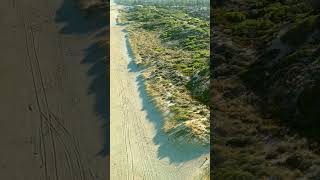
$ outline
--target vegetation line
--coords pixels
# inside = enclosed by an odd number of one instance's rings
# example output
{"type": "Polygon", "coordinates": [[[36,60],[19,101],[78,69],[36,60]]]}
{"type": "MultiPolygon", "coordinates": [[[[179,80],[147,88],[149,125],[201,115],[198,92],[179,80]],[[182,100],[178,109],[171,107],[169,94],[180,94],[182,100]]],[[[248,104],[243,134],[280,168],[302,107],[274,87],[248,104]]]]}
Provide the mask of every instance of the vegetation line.
{"type": "MultiPolygon", "coordinates": [[[[135,1],[126,1],[125,5],[130,5],[123,9],[118,22],[126,25],[126,28],[135,60],[138,66],[143,66],[144,70],[142,74],[147,92],[152,97],[155,104],[164,114],[165,119],[163,130],[166,132],[180,143],[209,144],[209,117],[208,96],[209,74],[209,13],[208,8],[192,8],[188,6],[180,6],[177,2],[175,7],[153,1],[151,6],[149,2],[135,1]]],[[[124,1],[119,1],[119,3],[124,3],[124,1]]],[[[190,3],[195,1],[189,1],[190,3]]]]}

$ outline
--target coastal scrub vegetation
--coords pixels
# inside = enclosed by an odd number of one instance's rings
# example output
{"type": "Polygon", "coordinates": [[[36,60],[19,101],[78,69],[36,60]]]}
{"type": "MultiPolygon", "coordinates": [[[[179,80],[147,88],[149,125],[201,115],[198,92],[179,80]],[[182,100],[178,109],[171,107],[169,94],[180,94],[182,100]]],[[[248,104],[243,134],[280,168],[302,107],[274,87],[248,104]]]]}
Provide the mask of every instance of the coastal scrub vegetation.
{"type": "MultiPolygon", "coordinates": [[[[126,25],[126,29],[128,33],[128,38],[133,54],[135,62],[141,70],[146,91],[156,107],[161,111],[164,116],[164,121],[163,130],[167,133],[170,138],[178,143],[184,143],[208,146],[210,138],[210,129],[209,92],[210,74],[209,70],[210,44],[209,6],[197,5],[197,7],[186,5],[185,2],[194,2],[196,1],[178,1],[182,3],[170,4],[164,3],[172,1],[162,1],[163,3],[143,3],[133,3],[124,10],[119,18],[119,24],[126,25]]],[[[209,163],[201,167],[202,171],[200,179],[210,179],[209,163]]],[[[121,3],[127,4],[122,0],[121,3]]]]}
{"type": "Polygon", "coordinates": [[[176,7],[180,6],[189,7],[196,7],[209,8],[210,2],[211,1],[205,0],[117,0],[118,3],[128,5],[144,5],[153,6],[172,7],[176,7]]]}
{"type": "Polygon", "coordinates": [[[209,122],[209,85],[210,79],[209,75],[210,35],[209,10],[209,1],[196,1],[192,0],[188,1],[127,1],[119,0],[118,2],[129,6],[123,11],[120,22],[127,25],[129,39],[135,58],[135,62],[144,69],[143,74],[146,90],[158,108],[163,112],[165,118],[163,130],[173,137],[180,143],[187,143],[208,144],[210,131],[209,122]],[[196,7],[190,6],[197,3],[196,7]]]}
{"type": "Polygon", "coordinates": [[[214,124],[215,129],[212,149],[214,165],[213,176],[219,179],[318,179],[320,175],[319,118],[320,76],[319,51],[320,53],[319,5],[318,1],[308,0],[304,1],[290,0],[241,0],[235,1],[228,0],[215,2],[212,9],[214,30],[213,47],[214,66],[212,83],[215,87],[211,89],[210,98],[213,109],[211,120],[214,124]]]}

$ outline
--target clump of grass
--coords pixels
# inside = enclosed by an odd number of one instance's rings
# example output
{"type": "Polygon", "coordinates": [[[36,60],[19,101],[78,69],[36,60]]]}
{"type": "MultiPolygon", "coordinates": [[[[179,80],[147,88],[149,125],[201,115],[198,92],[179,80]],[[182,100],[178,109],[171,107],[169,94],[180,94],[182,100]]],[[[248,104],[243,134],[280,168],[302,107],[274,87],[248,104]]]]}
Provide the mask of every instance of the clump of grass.
{"type": "Polygon", "coordinates": [[[230,22],[238,23],[243,21],[246,20],[246,14],[243,12],[229,12],[225,14],[225,18],[230,22]]]}

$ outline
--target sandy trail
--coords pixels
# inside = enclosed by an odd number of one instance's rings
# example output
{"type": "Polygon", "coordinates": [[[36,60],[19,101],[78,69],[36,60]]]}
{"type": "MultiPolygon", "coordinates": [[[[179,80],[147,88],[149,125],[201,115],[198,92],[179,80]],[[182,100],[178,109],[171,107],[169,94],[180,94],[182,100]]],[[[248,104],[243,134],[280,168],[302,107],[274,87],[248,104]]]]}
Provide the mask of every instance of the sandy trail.
{"type": "MultiPolygon", "coordinates": [[[[0,180],[80,180],[95,179],[104,180],[108,177],[107,156],[98,153],[103,151],[106,138],[103,127],[106,121],[99,109],[106,109],[104,104],[97,105],[97,98],[102,99],[107,96],[97,92],[99,88],[104,91],[98,83],[106,85],[106,81],[96,81],[98,73],[107,74],[97,69],[92,69],[92,64],[99,67],[103,64],[95,57],[91,57],[92,51],[97,49],[93,46],[98,40],[96,36],[97,31],[103,30],[102,26],[93,29],[82,16],[71,0],[5,0],[0,2],[0,44],[1,53],[0,76],[1,80],[0,97],[1,101],[0,106],[0,180]]],[[[104,55],[107,49],[103,49],[104,55]]]]}
{"type": "Polygon", "coordinates": [[[167,136],[161,132],[162,120],[161,114],[152,106],[146,94],[140,74],[132,58],[130,46],[123,26],[117,25],[116,20],[120,6],[111,3],[111,14],[110,21],[111,25],[110,34],[110,73],[111,77],[110,88],[110,110],[111,115],[110,120],[111,155],[110,163],[111,179],[124,180],[138,179],[155,180],[170,180],[185,179],[183,180],[193,179],[200,171],[204,163],[208,163],[209,153],[209,148],[204,148],[194,147],[190,145],[179,146],[168,140],[167,136]]]}

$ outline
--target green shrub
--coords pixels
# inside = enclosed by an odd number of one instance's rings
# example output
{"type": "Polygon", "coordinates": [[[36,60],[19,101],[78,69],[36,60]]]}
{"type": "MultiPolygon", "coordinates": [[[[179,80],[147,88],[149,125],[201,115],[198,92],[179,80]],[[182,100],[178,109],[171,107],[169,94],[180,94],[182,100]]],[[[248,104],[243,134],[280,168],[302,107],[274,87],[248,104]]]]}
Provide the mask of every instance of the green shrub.
{"type": "Polygon", "coordinates": [[[246,18],[246,17],[245,13],[241,12],[228,12],[230,13],[226,13],[225,16],[228,21],[233,22],[241,22],[245,20],[246,18]]]}
{"type": "Polygon", "coordinates": [[[273,27],[274,24],[269,20],[268,19],[264,19],[260,18],[262,19],[249,19],[240,23],[236,24],[231,26],[233,33],[237,35],[247,35],[251,34],[257,36],[262,35],[273,27]]]}
{"type": "Polygon", "coordinates": [[[288,18],[286,17],[289,16],[288,11],[290,8],[290,7],[282,5],[282,4],[278,2],[270,5],[266,8],[265,7],[266,15],[265,13],[265,18],[269,19],[274,22],[280,22],[288,18]]]}
{"type": "Polygon", "coordinates": [[[190,120],[190,117],[184,114],[177,114],[172,118],[176,121],[185,121],[190,120]]]}
{"type": "Polygon", "coordinates": [[[165,49],[158,47],[154,49],[154,51],[159,52],[165,51],[163,50],[165,49]]]}

